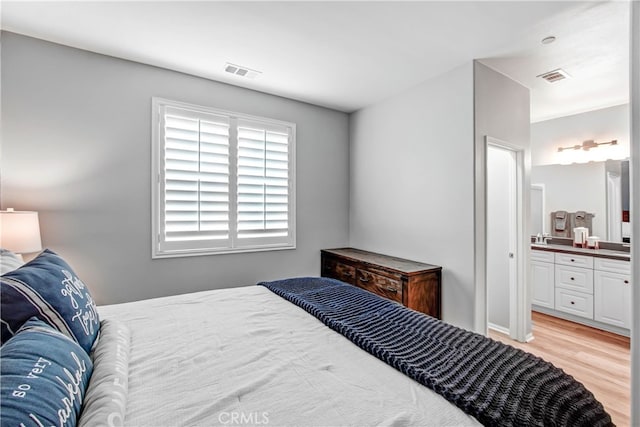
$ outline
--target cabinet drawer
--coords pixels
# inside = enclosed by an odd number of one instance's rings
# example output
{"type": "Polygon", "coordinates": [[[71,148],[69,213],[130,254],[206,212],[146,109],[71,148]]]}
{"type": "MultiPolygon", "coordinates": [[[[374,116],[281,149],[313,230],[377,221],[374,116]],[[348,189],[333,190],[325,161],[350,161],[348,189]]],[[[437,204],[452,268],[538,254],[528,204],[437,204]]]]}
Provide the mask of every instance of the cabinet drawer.
{"type": "Polygon", "coordinates": [[[591,294],[593,293],[593,270],[584,268],[571,267],[562,265],[555,265],[555,286],[580,292],[583,292],[591,294]]]}
{"type": "Polygon", "coordinates": [[[399,280],[387,277],[365,270],[358,270],[356,285],[364,289],[386,298],[402,303],[402,282],[399,280]]]}
{"type": "Polygon", "coordinates": [[[593,257],[580,255],[559,253],[555,253],[555,263],[558,264],[579,267],[588,268],[593,269],[593,257]]]}
{"type": "Polygon", "coordinates": [[[567,289],[557,288],[555,298],[555,309],[561,311],[586,318],[593,319],[593,295],[579,292],[575,292],[567,289]]]}
{"type": "Polygon", "coordinates": [[[631,261],[626,261],[616,260],[601,258],[594,258],[594,269],[604,271],[621,274],[631,275],[631,261]]]}
{"type": "Polygon", "coordinates": [[[532,249],[531,252],[531,256],[530,254],[531,261],[554,263],[555,258],[553,252],[532,249]]]}
{"type": "Polygon", "coordinates": [[[329,258],[324,260],[322,270],[322,276],[332,278],[351,284],[355,284],[356,272],[356,268],[353,266],[345,264],[334,259],[329,258]]]}

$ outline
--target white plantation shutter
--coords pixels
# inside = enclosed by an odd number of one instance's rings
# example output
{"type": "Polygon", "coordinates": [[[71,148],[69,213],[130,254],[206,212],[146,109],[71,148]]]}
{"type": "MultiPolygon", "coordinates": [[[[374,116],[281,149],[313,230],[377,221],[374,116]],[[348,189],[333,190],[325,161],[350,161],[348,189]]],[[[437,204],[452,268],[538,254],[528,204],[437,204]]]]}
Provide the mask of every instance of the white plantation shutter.
{"type": "Polygon", "coordinates": [[[229,126],[228,119],[211,115],[195,114],[185,110],[173,108],[166,108],[164,118],[165,151],[164,166],[165,185],[164,190],[164,222],[165,238],[167,242],[198,240],[229,240],[229,126]]]}
{"type": "Polygon", "coordinates": [[[154,257],[194,255],[225,252],[290,248],[295,247],[295,229],[293,172],[295,125],[287,123],[241,115],[154,98],[154,174],[158,176],[154,182],[153,201],[154,257]]]}
{"type": "Polygon", "coordinates": [[[238,239],[245,239],[269,237],[287,238],[289,230],[289,130],[284,127],[267,126],[263,124],[240,121],[237,130],[238,140],[237,195],[237,219],[238,239]]]}

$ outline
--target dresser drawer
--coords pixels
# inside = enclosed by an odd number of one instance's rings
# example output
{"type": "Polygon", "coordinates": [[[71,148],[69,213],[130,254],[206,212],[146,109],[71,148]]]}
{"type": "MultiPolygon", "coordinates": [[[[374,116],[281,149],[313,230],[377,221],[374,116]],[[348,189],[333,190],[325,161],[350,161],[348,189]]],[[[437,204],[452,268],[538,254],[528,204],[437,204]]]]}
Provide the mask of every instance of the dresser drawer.
{"type": "Polygon", "coordinates": [[[593,257],[589,256],[577,255],[573,254],[555,253],[555,263],[558,264],[570,266],[580,267],[593,269],[593,257]]]}
{"type": "Polygon", "coordinates": [[[386,298],[402,303],[402,284],[401,280],[388,277],[365,270],[358,270],[356,285],[364,289],[386,298]]]}
{"type": "Polygon", "coordinates": [[[323,260],[322,272],[322,276],[332,278],[351,284],[356,284],[356,269],[355,267],[341,262],[331,258],[327,258],[323,260]]]}
{"type": "Polygon", "coordinates": [[[555,286],[570,290],[592,294],[593,292],[593,269],[572,267],[561,265],[555,265],[555,286]]]}
{"type": "Polygon", "coordinates": [[[553,252],[552,252],[533,249],[532,248],[530,257],[531,261],[554,263],[555,257],[553,252]]]}
{"type": "Polygon", "coordinates": [[[631,273],[631,261],[626,261],[616,260],[601,258],[595,258],[594,263],[594,269],[602,271],[605,271],[614,273],[630,275],[631,273]]]}
{"type": "Polygon", "coordinates": [[[593,295],[580,292],[575,292],[567,289],[557,288],[555,298],[555,309],[561,311],[585,318],[593,319],[593,313],[594,309],[593,300],[593,295]]]}

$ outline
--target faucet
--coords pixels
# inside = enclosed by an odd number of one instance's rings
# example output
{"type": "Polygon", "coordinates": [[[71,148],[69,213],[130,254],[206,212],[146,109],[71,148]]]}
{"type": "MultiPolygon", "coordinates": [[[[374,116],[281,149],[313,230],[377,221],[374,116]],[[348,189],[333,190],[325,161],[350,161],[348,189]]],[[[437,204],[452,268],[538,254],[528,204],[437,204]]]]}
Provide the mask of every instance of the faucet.
{"type": "Polygon", "coordinates": [[[544,233],[544,234],[539,233],[536,235],[535,242],[537,244],[541,244],[546,245],[551,238],[548,233],[544,233]]]}

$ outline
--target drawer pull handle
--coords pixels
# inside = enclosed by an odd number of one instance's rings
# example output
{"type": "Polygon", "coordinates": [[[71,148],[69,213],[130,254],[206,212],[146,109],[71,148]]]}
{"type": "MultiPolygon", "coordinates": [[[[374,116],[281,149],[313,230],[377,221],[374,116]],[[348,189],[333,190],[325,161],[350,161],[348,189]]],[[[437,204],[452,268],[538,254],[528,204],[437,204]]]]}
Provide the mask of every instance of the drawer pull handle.
{"type": "Polygon", "coordinates": [[[573,301],[572,301],[569,303],[573,305],[576,303],[573,301]]]}
{"type": "Polygon", "coordinates": [[[575,260],[573,259],[571,259],[571,262],[575,262],[575,260]]]}
{"type": "Polygon", "coordinates": [[[626,280],[625,278],[624,282],[625,284],[629,284],[629,280],[626,280]]]}
{"type": "Polygon", "coordinates": [[[397,293],[397,289],[392,287],[385,287],[379,286],[386,291],[394,293],[397,293]]]}
{"type": "Polygon", "coordinates": [[[361,276],[360,279],[361,282],[369,282],[369,279],[361,276]]]}
{"type": "Polygon", "coordinates": [[[572,280],[572,281],[576,279],[573,277],[571,277],[570,280],[572,280]]]}

